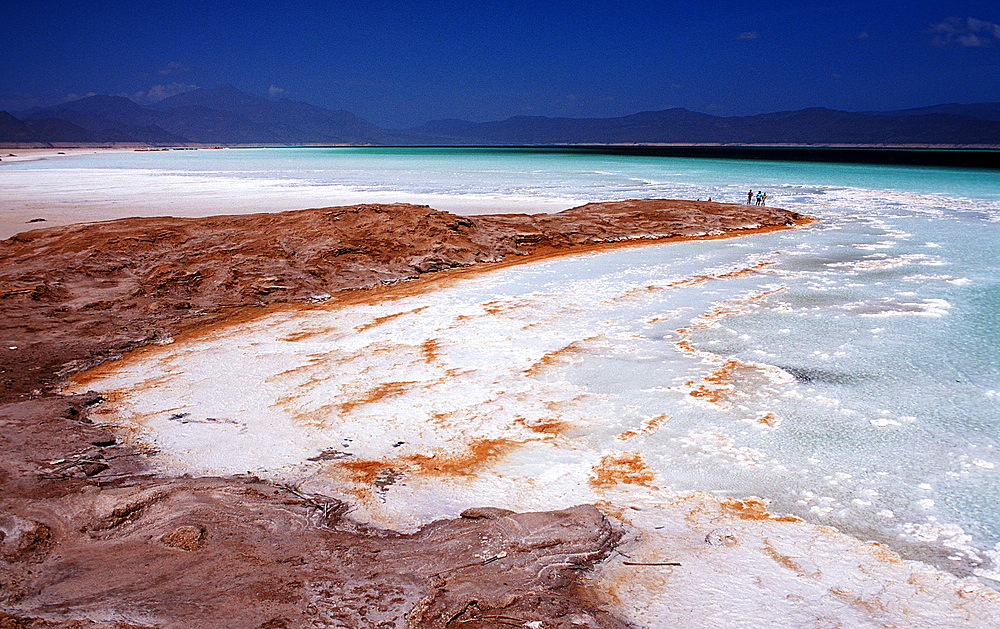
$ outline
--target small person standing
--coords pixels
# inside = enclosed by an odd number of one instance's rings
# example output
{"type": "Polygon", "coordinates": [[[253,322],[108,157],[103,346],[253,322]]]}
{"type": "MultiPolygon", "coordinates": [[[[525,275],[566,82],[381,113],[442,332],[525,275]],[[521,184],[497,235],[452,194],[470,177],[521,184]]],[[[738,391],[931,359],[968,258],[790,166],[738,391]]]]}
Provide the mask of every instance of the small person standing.
{"type": "Polygon", "coordinates": [[[756,201],[755,205],[759,206],[762,205],[762,196],[763,192],[759,190],[756,196],[756,201]]]}
{"type": "Polygon", "coordinates": [[[766,192],[763,192],[760,205],[765,206],[766,206],[766,202],[767,196],[766,192]]]}
{"type": "Polygon", "coordinates": [[[753,196],[753,192],[751,188],[747,194],[747,200],[746,204],[749,205],[751,204],[753,196]]]}

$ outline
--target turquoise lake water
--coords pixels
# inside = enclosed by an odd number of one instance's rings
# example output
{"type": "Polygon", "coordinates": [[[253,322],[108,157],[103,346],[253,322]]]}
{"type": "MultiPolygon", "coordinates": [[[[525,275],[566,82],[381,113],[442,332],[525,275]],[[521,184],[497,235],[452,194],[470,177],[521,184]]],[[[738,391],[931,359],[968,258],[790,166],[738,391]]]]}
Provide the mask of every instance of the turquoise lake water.
{"type": "Polygon", "coordinates": [[[85,155],[5,165],[0,172],[0,193],[6,188],[24,204],[85,203],[114,207],[125,191],[210,197],[231,212],[252,195],[322,198],[369,200],[374,193],[404,202],[420,194],[452,201],[494,199],[501,212],[504,198],[574,203],[631,198],[684,198],[743,203],[748,189],[768,191],[768,203],[823,219],[805,228],[731,240],[660,245],[556,260],[502,271],[451,300],[534,298],[539,322],[552,321],[549,333],[576,339],[602,336],[553,376],[600,397],[609,440],[626,419],[670,415],[657,431],[637,438],[662,487],[768,498],[773,509],[889,544],[901,553],[997,585],[1000,573],[1000,176],[997,170],[568,154],[496,149],[305,148],[301,149],[238,149],[85,155]],[[692,399],[689,385],[731,359],[744,366],[732,373],[719,405],[692,399]],[[684,290],[649,290],[634,298],[618,299],[637,288],[662,286],[699,274],[718,278],[684,290]],[[722,279],[726,271],[760,264],[760,272],[722,279]],[[677,348],[681,337],[689,338],[694,354],[677,348]],[[551,314],[556,307],[577,313],[571,318],[551,314]],[[721,305],[725,316],[704,316],[721,305]]]}

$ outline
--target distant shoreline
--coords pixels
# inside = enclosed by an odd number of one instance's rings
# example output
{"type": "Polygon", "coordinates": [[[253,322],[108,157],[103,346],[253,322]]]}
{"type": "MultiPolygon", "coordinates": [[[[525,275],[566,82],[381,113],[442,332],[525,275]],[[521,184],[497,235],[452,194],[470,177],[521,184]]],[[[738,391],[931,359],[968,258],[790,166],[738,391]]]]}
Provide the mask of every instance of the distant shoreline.
{"type": "MultiPolygon", "coordinates": [[[[164,146],[128,143],[53,143],[47,146],[36,144],[0,144],[0,151],[117,150],[165,150],[265,148],[346,148],[361,149],[498,150],[549,153],[574,153],[710,159],[731,159],[897,165],[1000,169],[1000,145],[850,145],[762,144],[746,145],[724,144],[572,144],[516,145],[365,145],[343,144],[191,144],[164,146]]],[[[0,154],[0,160],[7,161],[6,155],[0,154]]]]}

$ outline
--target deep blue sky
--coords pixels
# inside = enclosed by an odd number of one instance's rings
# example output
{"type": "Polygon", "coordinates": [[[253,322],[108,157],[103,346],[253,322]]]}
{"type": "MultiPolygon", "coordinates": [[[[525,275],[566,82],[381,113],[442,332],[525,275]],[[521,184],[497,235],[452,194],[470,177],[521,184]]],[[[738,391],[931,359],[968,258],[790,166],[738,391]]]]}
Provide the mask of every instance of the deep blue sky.
{"type": "Polygon", "coordinates": [[[465,0],[461,2],[238,2],[46,0],[0,0],[0,109],[17,110],[95,93],[128,95],[141,102],[188,88],[229,84],[255,94],[301,100],[332,109],[346,109],[383,126],[404,127],[439,118],[494,120],[521,114],[584,117],[602,117],[675,107],[722,115],[740,115],[818,106],[856,111],[897,109],[949,102],[1000,102],[1000,0],[936,1],[843,0],[595,2],[465,0]]]}

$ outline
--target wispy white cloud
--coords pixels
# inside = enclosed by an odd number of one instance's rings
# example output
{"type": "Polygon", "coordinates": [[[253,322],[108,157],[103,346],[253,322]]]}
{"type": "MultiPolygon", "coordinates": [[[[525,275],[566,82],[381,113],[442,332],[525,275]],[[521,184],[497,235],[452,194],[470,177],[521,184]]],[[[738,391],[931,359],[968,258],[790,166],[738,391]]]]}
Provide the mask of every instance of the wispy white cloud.
{"type": "Polygon", "coordinates": [[[157,73],[164,76],[169,75],[179,74],[190,71],[190,68],[178,62],[169,62],[157,70],[157,73]]]}
{"type": "Polygon", "coordinates": [[[933,25],[926,30],[933,35],[932,42],[935,46],[945,47],[956,45],[964,47],[987,47],[1000,44],[1000,24],[969,17],[967,18],[950,17],[943,21],[933,25]]]}
{"type": "Polygon", "coordinates": [[[160,84],[152,86],[149,90],[137,92],[132,94],[123,94],[136,102],[145,105],[153,103],[175,95],[194,90],[199,86],[174,82],[166,85],[160,84]]]}
{"type": "Polygon", "coordinates": [[[866,40],[870,38],[870,34],[866,31],[862,31],[857,35],[857,39],[860,40],[866,40]]]}
{"type": "Polygon", "coordinates": [[[62,98],[62,102],[68,102],[77,100],[88,97],[95,96],[97,92],[89,92],[84,94],[72,93],[68,93],[62,98]]]}
{"type": "Polygon", "coordinates": [[[268,89],[268,95],[272,97],[277,97],[282,95],[286,93],[284,89],[274,85],[271,85],[268,89]]]}
{"type": "Polygon", "coordinates": [[[761,36],[758,32],[754,31],[748,31],[740,33],[736,38],[742,40],[748,40],[757,39],[761,36]]]}

